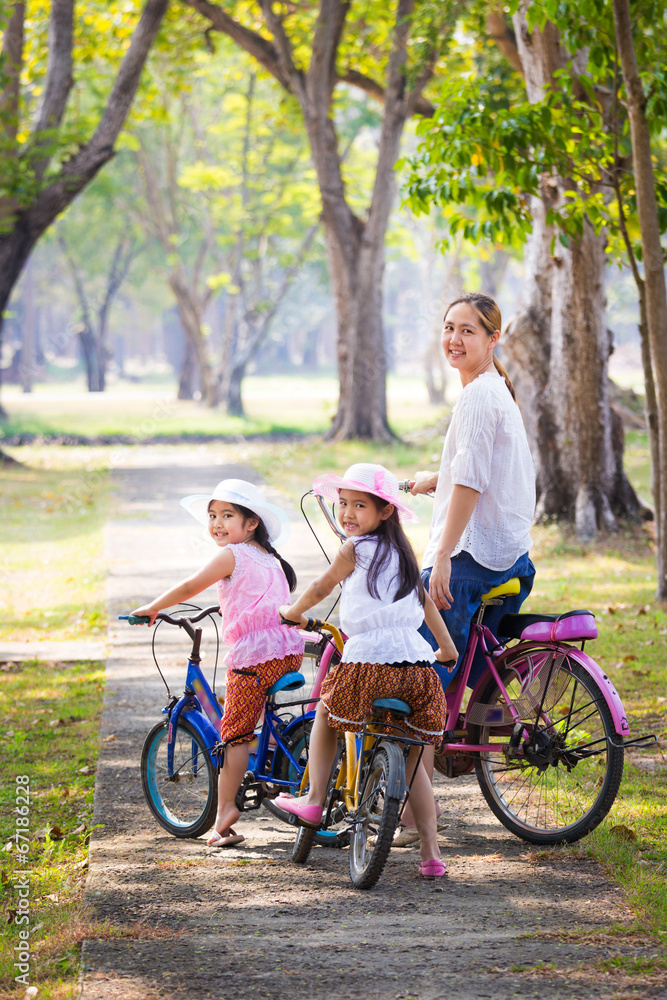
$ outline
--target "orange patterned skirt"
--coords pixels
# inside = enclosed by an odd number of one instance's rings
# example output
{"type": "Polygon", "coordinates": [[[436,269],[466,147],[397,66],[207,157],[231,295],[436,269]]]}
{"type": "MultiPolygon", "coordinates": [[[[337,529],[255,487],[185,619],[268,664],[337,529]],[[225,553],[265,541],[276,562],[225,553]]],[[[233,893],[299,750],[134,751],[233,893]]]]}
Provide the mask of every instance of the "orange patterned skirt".
{"type": "Polygon", "coordinates": [[[413,710],[405,722],[408,735],[412,729],[415,738],[427,743],[438,744],[444,730],[446,705],[442,686],[437,675],[430,665],[398,664],[338,663],[322,683],[321,698],[329,713],[329,726],[341,731],[361,732],[365,723],[370,717],[373,700],[380,698],[397,698],[408,703],[413,710]]]}
{"type": "Polygon", "coordinates": [[[221,741],[234,745],[252,741],[254,737],[254,730],[262,714],[268,689],[286,673],[299,670],[302,660],[302,654],[291,654],[283,658],[271,660],[256,666],[228,671],[226,679],[225,705],[221,726],[221,741]]]}

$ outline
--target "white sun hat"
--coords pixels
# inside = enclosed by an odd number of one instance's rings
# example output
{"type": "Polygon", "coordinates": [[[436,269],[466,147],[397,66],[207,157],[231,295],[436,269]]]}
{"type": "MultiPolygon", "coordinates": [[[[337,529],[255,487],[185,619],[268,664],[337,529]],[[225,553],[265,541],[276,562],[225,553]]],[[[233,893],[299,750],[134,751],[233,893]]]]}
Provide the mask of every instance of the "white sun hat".
{"type": "Polygon", "coordinates": [[[397,508],[400,522],[417,523],[418,518],[414,511],[400,499],[398,481],[395,475],[381,465],[370,463],[357,463],[350,466],[342,478],[334,474],[327,474],[316,478],[313,484],[313,491],[334,503],[338,501],[340,489],[370,493],[392,504],[397,508]]]}
{"type": "Polygon", "coordinates": [[[289,520],[285,512],[275,505],[267,501],[261,490],[252,483],[238,479],[227,479],[220,482],[210,494],[194,494],[181,499],[180,504],[201,524],[207,525],[209,520],[208,507],[212,500],[224,501],[245,507],[262,519],[272,545],[277,548],[288,540],[290,532],[289,520]]]}

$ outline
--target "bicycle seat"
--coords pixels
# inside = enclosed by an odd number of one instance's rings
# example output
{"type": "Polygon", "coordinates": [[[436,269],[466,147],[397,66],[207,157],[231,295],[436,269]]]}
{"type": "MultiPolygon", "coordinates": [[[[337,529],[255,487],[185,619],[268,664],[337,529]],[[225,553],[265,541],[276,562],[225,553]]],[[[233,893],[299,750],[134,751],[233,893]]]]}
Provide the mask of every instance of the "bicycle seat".
{"type": "Polygon", "coordinates": [[[412,710],[408,704],[401,700],[393,698],[381,698],[373,701],[373,710],[389,711],[393,714],[402,717],[406,717],[411,714],[412,710]]]}
{"type": "Polygon", "coordinates": [[[292,691],[301,688],[305,683],[305,678],[300,672],[289,672],[282,677],[272,685],[267,692],[267,697],[273,696],[283,690],[292,691]]]}
{"type": "Polygon", "coordinates": [[[517,578],[512,578],[502,584],[492,588],[481,597],[481,603],[507,596],[511,596],[519,594],[520,590],[520,580],[517,578]]]}
{"type": "Polygon", "coordinates": [[[574,610],[560,615],[520,614],[506,614],[500,620],[497,631],[499,637],[544,641],[565,641],[591,639],[598,637],[598,631],[593,613],[588,610],[574,610]]]}

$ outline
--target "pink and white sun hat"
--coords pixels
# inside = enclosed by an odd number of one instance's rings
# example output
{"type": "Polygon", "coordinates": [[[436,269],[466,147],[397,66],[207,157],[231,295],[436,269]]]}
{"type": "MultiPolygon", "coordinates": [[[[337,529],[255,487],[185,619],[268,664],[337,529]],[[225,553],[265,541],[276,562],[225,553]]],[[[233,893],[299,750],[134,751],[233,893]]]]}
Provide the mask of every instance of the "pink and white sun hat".
{"type": "Polygon", "coordinates": [[[313,484],[313,492],[335,503],[339,498],[339,489],[345,489],[369,493],[394,505],[398,511],[400,522],[416,523],[419,517],[400,499],[398,481],[395,475],[381,465],[370,463],[357,463],[350,466],[342,478],[334,474],[327,474],[316,478],[313,484]]]}
{"type": "Polygon", "coordinates": [[[211,493],[191,495],[181,499],[180,503],[200,524],[207,525],[209,520],[208,505],[213,500],[225,501],[247,508],[260,517],[265,526],[272,545],[277,548],[288,540],[290,532],[289,520],[285,512],[275,505],[267,501],[261,490],[253,484],[239,479],[227,479],[220,482],[211,493]]]}

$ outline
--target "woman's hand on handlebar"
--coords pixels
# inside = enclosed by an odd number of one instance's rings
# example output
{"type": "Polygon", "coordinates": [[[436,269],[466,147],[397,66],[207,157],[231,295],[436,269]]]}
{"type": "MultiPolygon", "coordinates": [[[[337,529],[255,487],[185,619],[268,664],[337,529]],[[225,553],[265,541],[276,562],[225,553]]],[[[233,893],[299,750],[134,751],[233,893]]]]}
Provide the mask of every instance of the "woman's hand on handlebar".
{"type": "Polygon", "coordinates": [[[308,617],[304,614],[299,615],[292,612],[291,606],[284,605],[279,607],[279,612],[281,623],[289,626],[305,628],[308,623],[308,617]]]}
{"type": "Polygon", "coordinates": [[[432,494],[436,488],[438,480],[438,473],[426,471],[417,471],[414,480],[411,484],[410,492],[415,496],[421,494],[432,494]]]}

